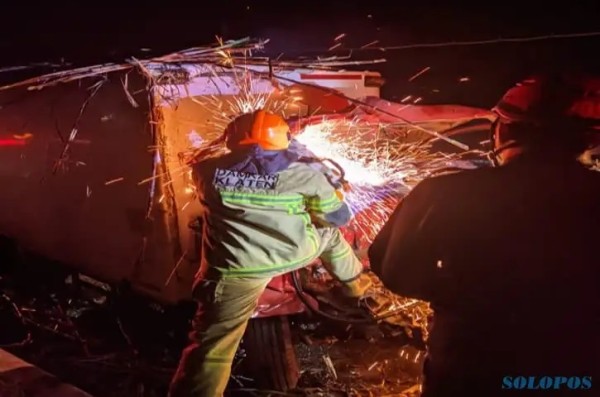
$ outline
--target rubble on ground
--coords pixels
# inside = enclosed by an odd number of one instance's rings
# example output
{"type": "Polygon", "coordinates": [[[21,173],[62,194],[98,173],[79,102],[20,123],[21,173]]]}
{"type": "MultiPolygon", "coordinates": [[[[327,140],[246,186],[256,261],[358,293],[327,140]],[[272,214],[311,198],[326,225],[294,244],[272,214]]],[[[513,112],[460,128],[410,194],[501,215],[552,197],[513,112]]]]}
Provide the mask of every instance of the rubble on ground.
{"type": "MultiPolygon", "coordinates": [[[[43,264],[41,275],[31,271],[32,266],[0,278],[0,322],[4,325],[0,330],[0,347],[42,368],[97,397],[108,396],[163,396],[185,342],[194,305],[163,307],[135,295],[124,286],[107,293],[100,284],[83,283],[68,272],[43,264]]],[[[410,310],[389,316],[377,323],[347,324],[325,320],[316,316],[299,316],[293,320],[297,354],[302,372],[297,392],[285,394],[253,389],[252,380],[235,370],[232,395],[349,396],[417,396],[423,357],[422,340],[427,334],[417,335],[426,323],[428,308],[423,302],[414,302],[388,294],[377,281],[367,303],[372,314],[378,316],[393,313],[404,305],[410,310]]]]}

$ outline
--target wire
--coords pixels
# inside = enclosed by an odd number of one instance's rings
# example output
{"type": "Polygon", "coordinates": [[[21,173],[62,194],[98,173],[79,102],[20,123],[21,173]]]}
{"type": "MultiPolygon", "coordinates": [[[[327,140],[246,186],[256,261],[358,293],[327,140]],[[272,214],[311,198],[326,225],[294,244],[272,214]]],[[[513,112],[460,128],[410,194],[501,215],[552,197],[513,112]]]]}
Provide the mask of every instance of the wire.
{"type": "MultiPolygon", "coordinates": [[[[469,146],[462,143],[449,137],[444,136],[437,132],[423,127],[408,120],[398,115],[362,101],[348,96],[338,91],[328,87],[303,82],[279,75],[274,74],[272,78],[279,80],[288,82],[302,86],[307,86],[344,99],[351,103],[386,115],[394,118],[414,128],[427,133],[437,138],[445,141],[463,150],[467,151],[470,149],[469,146]]],[[[244,70],[269,79],[268,73],[258,71],[243,67],[233,65],[229,68],[244,70]]]]}
{"type": "MultiPolygon", "coordinates": [[[[420,43],[391,46],[372,46],[368,45],[360,47],[354,48],[337,47],[335,51],[381,51],[400,50],[426,48],[454,47],[509,43],[517,43],[541,41],[560,39],[585,38],[600,36],[600,31],[594,31],[590,32],[571,33],[559,34],[553,34],[533,36],[513,37],[481,40],[459,41],[427,43],[420,43]]],[[[321,49],[315,52],[330,52],[334,50],[321,49]]],[[[303,52],[314,52],[312,51],[305,51],[303,52]]]]}

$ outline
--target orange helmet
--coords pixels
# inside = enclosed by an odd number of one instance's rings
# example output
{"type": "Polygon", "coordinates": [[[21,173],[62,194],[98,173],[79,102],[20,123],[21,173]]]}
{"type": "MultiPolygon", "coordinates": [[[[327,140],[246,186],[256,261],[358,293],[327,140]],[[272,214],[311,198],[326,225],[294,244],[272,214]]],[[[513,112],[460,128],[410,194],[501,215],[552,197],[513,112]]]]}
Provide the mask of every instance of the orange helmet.
{"type": "Polygon", "coordinates": [[[527,79],[508,90],[493,110],[499,117],[499,121],[505,123],[523,123],[541,126],[554,126],[590,130],[600,130],[600,78],[563,74],[538,76],[527,79]]]}
{"type": "Polygon", "coordinates": [[[265,150],[284,150],[288,148],[289,144],[289,135],[290,128],[284,119],[280,116],[268,112],[264,110],[258,110],[251,113],[243,114],[232,121],[227,127],[225,131],[226,141],[227,147],[231,150],[235,150],[240,148],[240,146],[256,145],[265,150]]]}

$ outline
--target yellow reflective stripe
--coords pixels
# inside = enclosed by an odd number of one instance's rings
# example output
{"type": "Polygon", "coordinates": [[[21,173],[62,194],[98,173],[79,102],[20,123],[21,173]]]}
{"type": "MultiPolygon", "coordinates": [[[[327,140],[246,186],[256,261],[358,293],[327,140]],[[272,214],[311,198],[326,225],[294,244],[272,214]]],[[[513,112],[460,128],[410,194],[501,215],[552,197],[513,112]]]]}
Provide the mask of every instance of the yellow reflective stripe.
{"type": "Polygon", "coordinates": [[[225,191],[220,191],[219,193],[224,201],[236,204],[271,205],[299,206],[303,203],[303,198],[301,195],[293,196],[278,196],[261,194],[225,191]]]}
{"type": "Polygon", "coordinates": [[[306,205],[308,209],[319,211],[325,211],[335,209],[342,203],[335,192],[331,197],[324,200],[320,200],[319,198],[310,198],[306,201],[306,205]]]}
{"type": "Polygon", "coordinates": [[[307,200],[308,203],[315,204],[328,204],[332,202],[339,201],[339,200],[338,196],[334,193],[329,197],[330,198],[322,199],[317,196],[309,197],[307,200]]]}
{"type": "Polygon", "coordinates": [[[258,275],[260,274],[276,272],[293,268],[299,265],[307,264],[316,258],[318,250],[316,249],[317,245],[316,237],[308,233],[315,251],[307,256],[297,260],[281,265],[264,265],[250,268],[228,269],[223,272],[223,277],[227,278],[230,277],[236,277],[242,275],[258,275]]]}
{"type": "Polygon", "coordinates": [[[253,198],[272,201],[283,202],[300,202],[303,200],[303,196],[299,195],[271,195],[256,193],[250,193],[234,191],[226,191],[222,190],[224,191],[219,191],[220,195],[224,197],[235,198],[253,198]]]}
{"type": "Polygon", "coordinates": [[[346,245],[344,249],[339,252],[335,254],[329,255],[325,258],[331,261],[338,260],[343,258],[351,254],[352,250],[350,246],[346,245]]]}
{"type": "Polygon", "coordinates": [[[321,205],[317,207],[311,207],[313,206],[308,207],[310,210],[322,212],[331,212],[338,209],[341,205],[342,204],[341,200],[327,205],[321,205]]]}

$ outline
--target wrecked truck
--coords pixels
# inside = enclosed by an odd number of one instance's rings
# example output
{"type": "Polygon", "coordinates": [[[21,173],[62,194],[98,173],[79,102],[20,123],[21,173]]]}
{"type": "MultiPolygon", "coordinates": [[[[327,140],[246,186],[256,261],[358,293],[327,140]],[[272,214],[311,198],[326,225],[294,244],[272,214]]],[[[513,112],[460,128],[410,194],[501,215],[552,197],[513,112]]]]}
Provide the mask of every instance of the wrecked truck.
{"type": "MultiPolygon", "coordinates": [[[[240,112],[239,99],[252,97],[255,104],[293,86],[303,87],[305,97],[281,109],[301,129],[326,117],[405,125],[417,130],[486,135],[492,118],[490,112],[465,107],[401,105],[379,99],[381,76],[373,72],[344,72],[281,67],[274,75],[271,65],[253,65],[243,70],[254,78],[240,87],[239,70],[202,63],[185,63],[178,59],[174,62],[131,63],[123,67],[101,67],[41,76],[0,88],[0,211],[0,235],[15,241],[21,246],[51,260],[65,264],[82,277],[111,285],[126,282],[135,292],[167,305],[190,299],[192,282],[199,263],[199,235],[192,226],[201,213],[196,199],[185,154],[218,137],[234,106],[240,112]]],[[[298,373],[287,317],[307,310],[307,300],[288,275],[273,280],[261,300],[249,330],[256,344],[254,352],[272,352],[248,358],[279,369],[267,373],[280,374],[271,380],[275,389],[294,388],[298,373]]]]}

